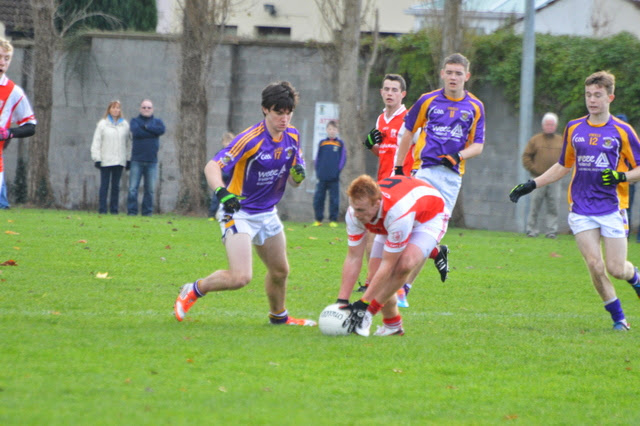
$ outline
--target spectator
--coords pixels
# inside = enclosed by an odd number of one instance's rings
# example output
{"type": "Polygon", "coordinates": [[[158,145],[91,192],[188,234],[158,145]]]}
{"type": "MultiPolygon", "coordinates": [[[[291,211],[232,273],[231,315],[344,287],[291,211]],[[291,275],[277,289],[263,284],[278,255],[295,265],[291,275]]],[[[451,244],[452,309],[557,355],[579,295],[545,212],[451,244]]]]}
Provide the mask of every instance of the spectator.
{"type": "Polygon", "coordinates": [[[154,117],[153,102],[146,98],[140,104],[140,114],[136,117],[131,119],[130,129],[132,137],[131,167],[129,181],[127,208],[129,215],[138,215],[138,191],[141,180],[144,180],[143,185],[144,191],[141,212],[143,216],[151,216],[153,212],[153,198],[158,171],[159,137],[165,133],[165,126],[162,120],[154,117]]]}
{"type": "Polygon", "coordinates": [[[129,165],[128,156],[131,144],[131,139],[128,122],[122,117],[121,104],[117,99],[109,103],[103,118],[99,121],[95,130],[91,147],[91,157],[94,162],[94,166],[100,170],[99,214],[107,214],[107,198],[110,188],[109,209],[110,214],[118,214],[118,208],[121,176],[124,168],[129,165]]]}
{"type": "Polygon", "coordinates": [[[313,205],[315,216],[315,221],[312,226],[321,226],[324,216],[325,199],[327,191],[329,192],[329,227],[337,227],[337,220],[339,212],[340,191],[339,186],[340,173],[346,162],[346,152],[343,141],[337,138],[338,128],[336,121],[329,121],[326,127],[327,137],[319,142],[315,163],[316,176],[318,180],[314,196],[313,205]]]}
{"type": "MultiPolygon", "coordinates": [[[[525,169],[531,174],[531,178],[534,179],[542,174],[558,161],[562,148],[562,136],[556,133],[558,122],[558,117],[555,113],[549,112],[542,117],[542,132],[534,135],[528,142],[522,155],[522,162],[525,169]]],[[[539,215],[544,206],[546,210],[544,217],[547,238],[556,239],[558,224],[558,200],[560,196],[560,182],[555,182],[540,189],[532,194],[528,221],[525,234],[529,237],[535,237],[539,234],[537,224],[539,215]]]]}

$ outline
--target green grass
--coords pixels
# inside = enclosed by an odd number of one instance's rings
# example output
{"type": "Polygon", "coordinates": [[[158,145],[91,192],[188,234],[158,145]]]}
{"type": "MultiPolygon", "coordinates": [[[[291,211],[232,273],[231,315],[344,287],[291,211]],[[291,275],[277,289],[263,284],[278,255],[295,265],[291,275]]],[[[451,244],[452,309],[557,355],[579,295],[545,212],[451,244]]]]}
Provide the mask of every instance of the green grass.
{"type": "MultiPolygon", "coordinates": [[[[0,263],[12,259],[17,265],[0,267],[0,425],[109,424],[248,424],[255,425],[350,424],[500,424],[511,421],[526,424],[637,424],[640,420],[637,385],[640,378],[639,330],[612,332],[610,319],[596,294],[572,236],[560,236],[558,240],[524,238],[519,234],[451,229],[443,241],[450,245],[452,272],[444,285],[430,261],[419,277],[409,297],[411,307],[402,311],[407,335],[393,338],[325,337],[315,328],[269,326],[263,284],[264,267],[254,256],[254,281],[243,290],[208,295],[197,303],[182,324],[172,317],[172,306],[180,286],[226,265],[217,223],[201,218],[161,215],[150,218],[99,215],[85,212],[21,209],[0,212],[0,263]]],[[[346,245],[344,228],[313,228],[297,223],[285,223],[291,269],[287,306],[294,316],[314,318],[337,297],[346,245]]],[[[640,302],[626,282],[615,283],[631,326],[640,325],[640,302]]],[[[639,264],[640,245],[630,245],[629,260],[639,264]]]]}

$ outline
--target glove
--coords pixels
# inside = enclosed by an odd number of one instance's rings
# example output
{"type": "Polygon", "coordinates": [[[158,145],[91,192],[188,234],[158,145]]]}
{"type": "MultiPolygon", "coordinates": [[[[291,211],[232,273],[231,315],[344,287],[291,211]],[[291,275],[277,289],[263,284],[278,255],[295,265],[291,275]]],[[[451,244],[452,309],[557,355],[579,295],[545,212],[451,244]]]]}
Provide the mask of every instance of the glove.
{"type": "Polygon", "coordinates": [[[394,175],[398,176],[399,175],[404,176],[403,166],[395,166],[394,171],[394,175]]]}
{"type": "Polygon", "coordinates": [[[130,170],[131,162],[132,161],[126,161],[125,170],[130,170]]]}
{"type": "Polygon", "coordinates": [[[441,158],[441,164],[453,170],[454,170],[454,167],[460,163],[461,159],[459,153],[455,153],[453,154],[442,155],[438,157],[441,158]]]}
{"type": "Polygon", "coordinates": [[[510,192],[509,197],[512,202],[517,203],[520,197],[524,195],[528,194],[534,190],[537,186],[534,180],[530,180],[525,183],[516,185],[510,192]]]}
{"type": "Polygon", "coordinates": [[[96,167],[98,169],[102,168],[101,167],[101,161],[97,161],[94,163],[94,167],[96,167]]]}
{"type": "Polygon", "coordinates": [[[348,323],[348,327],[347,329],[348,333],[354,332],[355,328],[362,323],[363,320],[369,305],[361,300],[359,300],[351,305],[351,313],[347,319],[348,323]]]}
{"type": "Polygon", "coordinates": [[[351,310],[352,309],[352,305],[350,304],[348,299],[342,299],[338,298],[336,301],[336,303],[340,305],[339,308],[340,309],[347,309],[351,310]]]}
{"type": "Polygon", "coordinates": [[[11,133],[8,128],[0,128],[0,141],[5,140],[11,139],[13,135],[11,133]]]}
{"type": "Polygon", "coordinates": [[[240,202],[238,198],[235,194],[229,192],[226,188],[222,187],[218,187],[215,192],[218,199],[223,205],[225,212],[232,214],[240,210],[241,206],[240,202]]]}
{"type": "Polygon", "coordinates": [[[373,128],[367,135],[364,141],[363,140],[363,145],[368,149],[372,149],[373,146],[382,142],[382,135],[380,131],[376,128],[373,128]]]}
{"type": "Polygon", "coordinates": [[[302,182],[305,178],[306,174],[305,170],[303,166],[299,164],[294,165],[290,170],[290,174],[294,182],[298,184],[302,182]]]}
{"type": "Polygon", "coordinates": [[[602,184],[606,186],[612,185],[627,181],[626,174],[622,172],[618,172],[614,170],[609,169],[605,169],[605,170],[601,172],[602,176],[602,184]]]}

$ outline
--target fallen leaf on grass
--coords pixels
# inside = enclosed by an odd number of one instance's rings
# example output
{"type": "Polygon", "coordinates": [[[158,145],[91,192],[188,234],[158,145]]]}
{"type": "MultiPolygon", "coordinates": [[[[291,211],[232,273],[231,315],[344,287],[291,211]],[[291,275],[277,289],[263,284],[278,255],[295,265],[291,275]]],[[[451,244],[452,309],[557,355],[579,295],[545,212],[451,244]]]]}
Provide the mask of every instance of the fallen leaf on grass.
{"type": "Polygon", "coordinates": [[[166,249],[171,249],[171,246],[170,245],[166,245],[165,248],[166,249]]]}
{"type": "Polygon", "coordinates": [[[14,221],[15,220],[8,219],[7,222],[9,223],[13,223],[14,221]]]}
{"type": "Polygon", "coordinates": [[[87,240],[81,240],[83,239],[79,240],[78,239],[77,243],[84,244],[88,243],[87,242],[87,240]]]}
{"type": "Polygon", "coordinates": [[[402,369],[394,368],[392,371],[395,373],[399,373],[399,374],[403,373],[403,370],[402,369]]]}
{"type": "Polygon", "coordinates": [[[516,414],[512,414],[510,415],[505,415],[505,420],[514,420],[518,419],[518,415],[516,414]]]}
{"type": "Polygon", "coordinates": [[[19,233],[17,232],[12,231],[8,230],[4,232],[9,235],[19,235],[19,233]]]}
{"type": "Polygon", "coordinates": [[[22,248],[14,246],[13,248],[16,250],[20,250],[22,248]]]}
{"type": "Polygon", "coordinates": [[[18,265],[15,261],[15,260],[10,259],[0,264],[0,266],[18,266],[18,265]]]}
{"type": "Polygon", "coordinates": [[[188,363],[193,363],[194,362],[192,358],[191,360],[190,358],[185,361],[188,363]]]}
{"type": "Polygon", "coordinates": [[[555,252],[551,252],[549,257],[558,258],[562,257],[563,256],[555,252]]]}
{"type": "Polygon", "coordinates": [[[60,315],[60,312],[58,311],[51,311],[50,314],[53,315],[60,315]]]}
{"type": "Polygon", "coordinates": [[[316,240],[319,238],[310,236],[308,238],[311,240],[316,240]]]}
{"type": "Polygon", "coordinates": [[[226,393],[227,391],[227,389],[223,386],[221,386],[217,389],[221,392],[222,392],[226,393]]]}
{"type": "Polygon", "coordinates": [[[96,274],[96,278],[103,279],[110,279],[112,278],[108,276],[108,272],[99,272],[96,274]]]}

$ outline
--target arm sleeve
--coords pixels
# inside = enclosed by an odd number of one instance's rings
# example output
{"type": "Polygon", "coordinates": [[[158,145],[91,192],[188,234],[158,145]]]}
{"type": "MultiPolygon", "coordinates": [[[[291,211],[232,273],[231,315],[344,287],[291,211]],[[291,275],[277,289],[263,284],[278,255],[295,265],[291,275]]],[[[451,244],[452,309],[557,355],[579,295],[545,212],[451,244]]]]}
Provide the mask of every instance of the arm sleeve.
{"type": "Polygon", "coordinates": [[[96,127],[93,138],[91,146],[91,155],[92,161],[96,162],[101,161],[101,136],[102,120],[96,127]]]}
{"type": "Polygon", "coordinates": [[[26,123],[26,124],[13,128],[9,129],[11,133],[13,138],[24,138],[32,136],[35,134],[36,125],[32,123],[26,123]]]}

